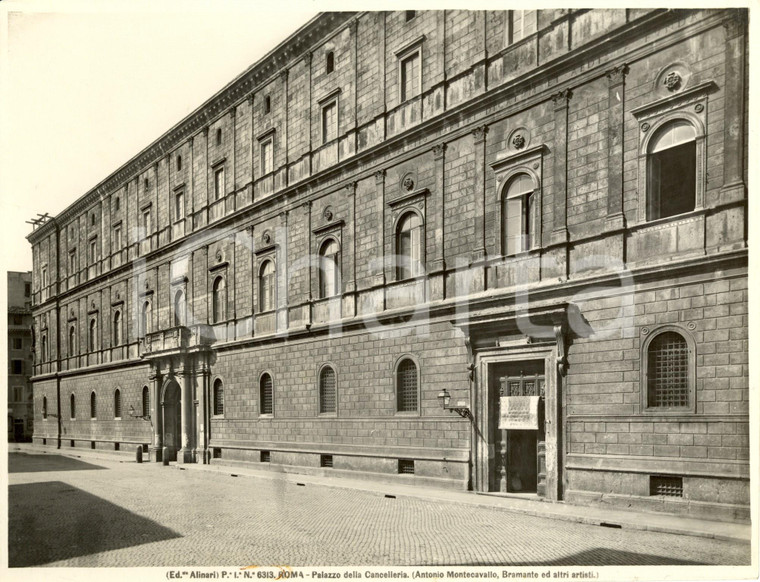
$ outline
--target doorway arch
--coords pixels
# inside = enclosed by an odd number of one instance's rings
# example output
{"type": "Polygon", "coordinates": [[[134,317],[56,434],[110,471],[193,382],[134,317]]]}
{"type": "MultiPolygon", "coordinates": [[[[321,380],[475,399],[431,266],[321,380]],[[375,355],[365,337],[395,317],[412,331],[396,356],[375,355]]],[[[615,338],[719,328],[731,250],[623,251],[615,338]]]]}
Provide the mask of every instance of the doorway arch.
{"type": "Polygon", "coordinates": [[[181,419],[181,390],[179,384],[174,378],[170,378],[164,386],[162,398],[162,406],[163,420],[162,425],[163,435],[164,459],[170,461],[177,461],[177,451],[181,448],[181,436],[182,432],[181,419]]]}

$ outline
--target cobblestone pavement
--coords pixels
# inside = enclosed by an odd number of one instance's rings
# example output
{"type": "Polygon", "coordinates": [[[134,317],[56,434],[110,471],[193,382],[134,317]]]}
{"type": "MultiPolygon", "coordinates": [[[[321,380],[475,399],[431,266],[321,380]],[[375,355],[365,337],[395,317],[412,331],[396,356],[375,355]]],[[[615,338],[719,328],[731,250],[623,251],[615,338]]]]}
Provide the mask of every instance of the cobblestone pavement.
{"type": "Polygon", "coordinates": [[[311,485],[302,486],[285,480],[244,477],[116,461],[82,460],[54,455],[10,454],[9,459],[9,566],[116,566],[377,565],[592,565],[750,564],[750,546],[746,544],[636,530],[616,529],[546,519],[498,510],[407,497],[389,498],[373,492],[311,485]]]}

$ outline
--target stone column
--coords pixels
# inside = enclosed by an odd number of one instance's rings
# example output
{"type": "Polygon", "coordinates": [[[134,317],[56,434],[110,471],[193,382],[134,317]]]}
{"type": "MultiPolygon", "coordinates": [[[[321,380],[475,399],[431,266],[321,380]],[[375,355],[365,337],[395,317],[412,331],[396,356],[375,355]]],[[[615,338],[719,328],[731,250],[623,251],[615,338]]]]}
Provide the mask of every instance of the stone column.
{"type": "Polygon", "coordinates": [[[193,444],[192,417],[193,395],[193,379],[192,375],[189,371],[185,370],[177,374],[182,380],[180,405],[181,409],[181,448],[177,456],[178,463],[189,463],[193,462],[192,453],[193,444]]]}
{"type": "Polygon", "coordinates": [[[163,404],[160,399],[161,397],[161,375],[157,372],[152,372],[149,378],[150,382],[151,406],[150,414],[151,414],[153,434],[153,441],[150,450],[152,458],[154,462],[162,462],[163,432],[163,404]]]}
{"type": "Polygon", "coordinates": [[[607,76],[609,84],[608,103],[608,131],[607,135],[608,157],[608,181],[606,230],[617,230],[625,227],[625,219],[623,211],[623,165],[624,121],[624,83],[628,68],[624,64],[607,72],[607,76]]]}
{"type": "Polygon", "coordinates": [[[721,197],[723,203],[744,199],[746,195],[744,180],[744,135],[745,125],[744,118],[745,90],[744,83],[745,59],[746,9],[739,9],[730,11],[731,17],[723,23],[726,31],[725,42],[725,109],[723,167],[723,183],[721,197]]]}
{"type": "Polygon", "coordinates": [[[555,117],[554,166],[553,201],[554,211],[553,230],[551,236],[551,244],[568,242],[567,217],[567,167],[568,115],[569,101],[572,94],[569,89],[564,89],[553,96],[555,117]]]}

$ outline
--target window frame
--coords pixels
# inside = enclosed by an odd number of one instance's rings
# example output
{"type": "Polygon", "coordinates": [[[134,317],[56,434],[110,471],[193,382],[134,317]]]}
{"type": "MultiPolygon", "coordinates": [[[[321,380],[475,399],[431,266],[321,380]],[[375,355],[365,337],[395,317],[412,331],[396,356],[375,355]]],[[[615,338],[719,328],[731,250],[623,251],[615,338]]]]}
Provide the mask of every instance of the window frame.
{"type": "Polygon", "coordinates": [[[90,420],[97,419],[97,396],[95,391],[92,391],[90,397],[90,420]]]}
{"type": "Polygon", "coordinates": [[[338,297],[342,295],[342,248],[338,239],[334,236],[327,236],[320,242],[318,254],[319,259],[318,274],[318,299],[328,299],[334,297],[338,297]],[[327,285],[328,281],[325,270],[323,267],[323,261],[326,261],[328,257],[335,257],[332,260],[334,266],[332,286],[333,286],[333,293],[327,294],[327,285]],[[324,255],[324,249],[333,242],[337,247],[337,252],[331,255],[324,255]]]}
{"type": "Polygon", "coordinates": [[[220,324],[228,321],[227,306],[228,296],[226,284],[226,277],[222,273],[213,278],[211,299],[212,303],[211,308],[211,314],[212,324],[220,324]]]}
{"type": "Polygon", "coordinates": [[[96,317],[91,317],[88,324],[88,348],[89,353],[93,353],[100,350],[96,347],[98,343],[98,321],[96,317]]]}
{"type": "Polygon", "coordinates": [[[273,133],[259,140],[260,168],[262,177],[271,174],[274,170],[274,135],[273,133]],[[268,148],[269,153],[268,158],[265,154],[265,149],[268,148]]]}
{"type": "Polygon", "coordinates": [[[641,343],[640,353],[641,395],[642,411],[646,414],[691,414],[696,413],[696,366],[697,354],[696,343],[692,335],[684,327],[675,324],[661,325],[650,331],[641,343]],[[688,402],[686,406],[670,407],[664,407],[650,406],[649,399],[649,349],[653,341],[659,336],[669,332],[675,332],[685,340],[688,351],[687,379],[688,402]]]}
{"type": "Polygon", "coordinates": [[[260,373],[258,380],[258,412],[260,417],[273,418],[276,410],[275,401],[275,388],[274,377],[271,371],[265,370],[260,373]],[[265,376],[268,376],[271,382],[271,412],[263,412],[263,397],[262,382],[265,376]]]}
{"type": "Polygon", "coordinates": [[[76,419],[76,397],[74,393],[70,393],[70,415],[69,420],[75,421],[76,419]]]}
{"type": "Polygon", "coordinates": [[[143,417],[146,417],[150,416],[150,389],[147,385],[143,385],[141,392],[141,403],[142,407],[143,417]]]}
{"type": "MultiPolygon", "coordinates": [[[[393,253],[395,258],[394,273],[394,281],[408,281],[416,279],[425,275],[426,256],[426,237],[425,220],[422,212],[414,206],[409,206],[399,210],[398,215],[393,224],[393,253]],[[399,258],[403,256],[401,252],[401,228],[405,219],[412,214],[416,216],[420,223],[418,227],[419,231],[418,249],[419,259],[417,263],[412,262],[412,256],[409,257],[409,276],[403,276],[404,265],[399,265],[399,258]]],[[[413,236],[410,233],[410,249],[414,243],[413,236]]]]}
{"type": "Polygon", "coordinates": [[[398,357],[394,363],[393,370],[394,394],[394,409],[396,415],[417,416],[421,416],[421,368],[419,360],[415,355],[407,353],[398,357]],[[400,394],[399,390],[400,384],[399,379],[399,375],[401,364],[407,360],[413,363],[416,370],[416,406],[415,410],[400,410],[400,394]]]}
{"type": "Polygon", "coordinates": [[[114,310],[112,317],[112,337],[113,347],[117,347],[122,345],[123,341],[123,321],[121,309],[118,308],[114,310]]]}
{"type": "Polygon", "coordinates": [[[220,376],[216,376],[212,383],[212,418],[224,418],[224,379],[220,376]],[[218,395],[221,394],[221,412],[218,412],[218,406],[219,402],[218,395]],[[218,391],[220,387],[221,391],[218,391]]]}
{"type": "Polygon", "coordinates": [[[422,41],[420,40],[412,46],[398,53],[397,52],[398,64],[398,72],[399,102],[400,104],[409,102],[422,95],[422,79],[423,75],[422,70],[423,57],[422,48],[422,41]],[[413,59],[417,59],[417,76],[416,83],[413,83],[414,87],[414,93],[408,96],[406,92],[406,75],[405,64],[413,59]]]}
{"type": "Polygon", "coordinates": [[[114,409],[113,412],[114,416],[114,420],[122,420],[122,407],[121,390],[117,387],[114,391],[113,401],[114,405],[114,409]]]}
{"type": "Polygon", "coordinates": [[[500,201],[501,253],[504,257],[521,255],[537,248],[537,225],[540,219],[540,186],[537,175],[529,172],[523,167],[519,167],[507,174],[500,189],[500,201]],[[520,248],[514,252],[509,252],[508,233],[508,221],[510,217],[507,212],[508,200],[520,200],[520,220],[521,226],[520,239],[520,248]],[[510,197],[509,192],[510,185],[522,175],[527,176],[532,181],[533,187],[530,192],[518,193],[510,197]]]}
{"type": "Polygon", "coordinates": [[[326,417],[337,417],[339,408],[338,401],[339,389],[337,369],[333,362],[325,362],[318,368],[317,375],[317,385],[318,415],[326,417]],[[324,398],[322,381],[324,372],[328,369],[331,370],[334,376],[334,398],[334,410],[323,410],[324,398]]]}
{"type": "Polygon", "coordinates": [[[46,395],[43,395],[42,408],[42,418],[43,420],[47,420],[48,416],[48,406],[47,399],[46,395]]]}
{"type": "Polygon", "coordinates": [[[323,145],[325,145],[337,139],[339,132],[339,96],[335,95],[334,97],[328,99],[321,104],[320,118],[321,134],[321,141],[323,145]],[[326,117],[326,114],[330,108],[334,108],[334,112],[333,116],[334,122],[329,126],[332,128],[332,132],[328,131],[329,129],[326,117]]]}
{"type": "Polygon", "coordinates": [[[257,302],[257,313],[261,314],[275,311],[277,307],[277,263],[274,257],[269,256],[261,259],[258,266],[257,285],[258,285],[257,302]],[[271,305],[269,305],[265,308],[263,299],[264,297],[264,278],[263,271],[268,262],[272,264],[272,274],[267,276],[272,278],[271,287],[271,291],[269,297],[271,305]]]}
{"type": "Polygon", "coordinates": [[[175,223],[185,219],[186,215],[185,196],[185,191],[184,187],[178,187],[174,192],[174,221],[175,223]]]}
{"type": "Polygon", "coordinates": [[[112,241],[111,239],[112,247],[112,252],[117,252],[123,248],[122,233],[122,223],[118,222],[112,226],[112,241]]]}
{"type": "Polygon", "coordinates": [[[98,236],[94,236],[89,239],[88,243],[89,255],[89,264],[92,265],[96,264],[98,260],[98,236]]]}

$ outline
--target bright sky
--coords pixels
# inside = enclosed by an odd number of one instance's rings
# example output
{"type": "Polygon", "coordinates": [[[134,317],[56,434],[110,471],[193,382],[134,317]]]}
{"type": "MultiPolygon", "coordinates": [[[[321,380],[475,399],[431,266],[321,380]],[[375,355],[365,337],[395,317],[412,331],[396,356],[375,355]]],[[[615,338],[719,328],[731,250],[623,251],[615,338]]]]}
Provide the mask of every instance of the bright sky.
{"type": "Polygon", "coordinates": [[[25,221],[41,212],[58,213],[184,117],[316,14],[316,4],[288,2],[288,10],[270,11],[257,2],[216,1],[212,3],[162,1],[160,13],[143,1],[121,2],[16,2],[5,0],[0,10],[0,59],[2,151],[0,172],[0,220],[2,224],[4,270],[28,270],[32,267],[30,246],[24,238],[32,229],[25,221]]]}

